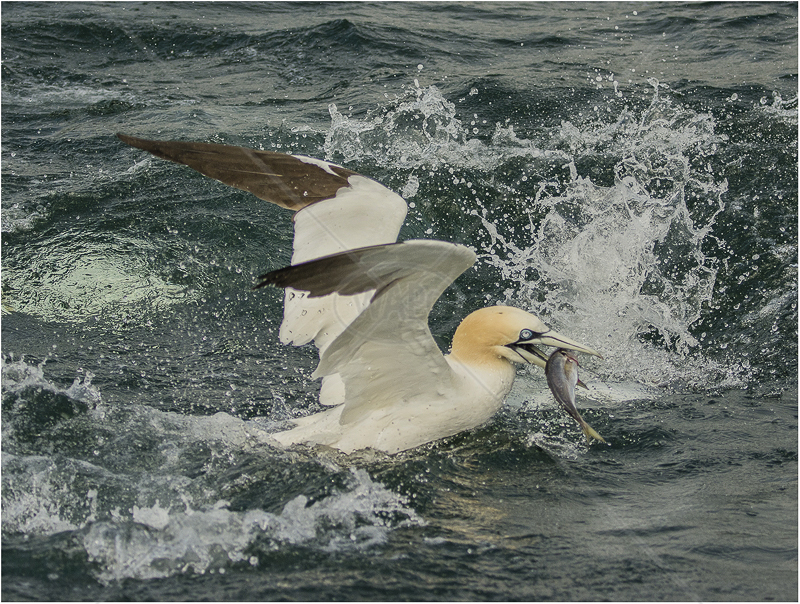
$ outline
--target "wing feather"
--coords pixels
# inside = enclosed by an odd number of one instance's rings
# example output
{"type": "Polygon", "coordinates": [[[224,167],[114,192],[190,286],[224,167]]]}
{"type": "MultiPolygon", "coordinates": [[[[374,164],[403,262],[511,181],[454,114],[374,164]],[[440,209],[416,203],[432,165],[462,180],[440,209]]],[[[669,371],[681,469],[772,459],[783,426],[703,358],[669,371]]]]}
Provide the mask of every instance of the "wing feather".
{"type": "Polygon", "coordinates": [[[375,410],[400,399],[409,400],[435,392],[446,392],[452,387],[452,371],[435,342],[428,327],[428,316],[436,300],[458,275],[475,263],[476,255],[467,247],[438,241],[418,240],[354,250],[268,273],[260,278],[259,287],[269,284],[306,291],[311,298],[336,294],[372,294],[369,304],[323,352],[314,377],[340,374],[345,388],[345,406],[341,418],[342,424],[353,421],[367,410],[375,410]]]}
{"type": "Polygon", "coordinates": [[[149,140],[118,133],[117,137],[127,144],[147,151],[163,159],[186,165],[207,176],[233,187],[250,192],[260,198],[292,210],[299,210],[322,200],[334,197],[339,189],[348,186],[348,179],[356,173],[337,165],[315,159],[229,145],[194,142],[149,140]]]}
{"type": "Polygon", "coordinates": [[[355,421],[362,413],[381,409],[382,405],[448,391],[452,386],[453,373],[434,341],[426,321],[433,304],[453,280],[476,261],[475,253],[463,246],[436,241],[416,241],[394,244],[407,212],[405,200],[387,188],[346,168],[317,159],[219,144],[147,140],[118,133],[121,141],[167,160],[184,164],[207,176],[281,206],[295,211],[292,267],[263,275],[256,288],[269,284],[286,288],[281,341],[298,345],[314,340],[320,351],[320,363],[314,375],[324,377],[320,400],[325,404],[344,404],[340,422],[355,421]]]}
{"type": "MultiPolygon", "coordinates": [[[[406,215],[407,205],[401,197],[382,185],[343,167],[316,159],[228,145],[193,142],[150,140],[118,133],[120,139],[131,146],[145,150],[161,158],[186,165],[225,184],[250,192],[262,199],[295,211],[292,265],[351,249],[395,242],[406,215]]],[[[287,289],[284,301],[284,316],[279,336],[283,343],[301,345],[313,340],[322,353],[327,345],[346,328],[367,305],[369,296],[358,295],[342,297],[336,293],[326,298],[310,299],[302,292],[287,289]]]]}

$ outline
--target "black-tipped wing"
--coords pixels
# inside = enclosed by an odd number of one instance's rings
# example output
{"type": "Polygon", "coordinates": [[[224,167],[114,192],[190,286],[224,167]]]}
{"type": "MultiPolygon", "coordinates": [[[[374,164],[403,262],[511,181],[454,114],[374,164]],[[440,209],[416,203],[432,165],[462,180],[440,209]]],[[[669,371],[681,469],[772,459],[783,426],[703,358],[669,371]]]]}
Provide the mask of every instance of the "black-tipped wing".
{"type": "Polygon", "coordinates": [[[268,285],[308,292],[308,298],[315,298],[334,293],[342,295],[352,295],[374,290],[378,292],[398,278],[408,275],[415,267],[397,265],[397,251],[402,244],[392,244],[391,246],[380,245],[352,250],[276,270],[260,276],[254,290],[268,285]]]}
{"type": "MultiPolygon", "coordinates": [[[[187,165],[204,174],[231,186],[246,190],[265,200],[295,211],[292,264],[297,264],[348,250],[395,242],[408,207],[401,197],[377,182],[336,165],[316,159],[232,146],[206,143],[150,140],[119,134],[120,140],[164,159],[187,165]]],[[[321,350],[345,329],[367,302],[366,298],[360,300],[350,299],[347,309],[336,295],[312,299],[287,290],[280,336],[281,342],[299,345],[313,340],[321,350]]]]}
{"type": "Polygon", "coordinates": [[[233,187],[250,192],[260,198],[295,211],[317,202],[334,197],[339,189],[348,186],[348,178],[356,173],[336,165],[320,160],[228,145],[193,142],[148,140],[118,133],[118,137],[127,144],[147,151],[161,158],[186,165],[205,175],[233,187]]]}
{"type": "MultiPolygon", "coordinates": [[[[358,249],[272,272],[262,276],[258,286],[270,284],[308,292],[309,296],[344,295],[375,292],[369,304],[323,352],[314,377],[340,374],[345,385],[345,408],[340,419],[344,423],[354,421],[363,413],[379,410],[384,404],[392,404],[452,388],[452,371],[435,342],[428,327],[428,316],[434,303],[458,275],[474,264],[476,255],[464,246],[438,241],[416,240],[401,243],[358,249]]],[[[347,298],[337,298],[346,304],[347,298]]]]}

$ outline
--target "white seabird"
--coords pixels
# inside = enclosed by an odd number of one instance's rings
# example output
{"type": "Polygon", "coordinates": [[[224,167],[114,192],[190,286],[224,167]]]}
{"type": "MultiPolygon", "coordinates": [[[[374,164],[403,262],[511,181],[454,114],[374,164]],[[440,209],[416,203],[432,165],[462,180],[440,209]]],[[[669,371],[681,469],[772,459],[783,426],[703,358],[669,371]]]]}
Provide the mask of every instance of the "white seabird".
{"type": "Polygon", "coordinates": [[[256,287],[273,285],[286,288],[283,319],[279,336],[282,343],[300,345],[313,341],[319,350],[320,362],[312,377],[323,377],[319,402],[332,408],[297,420],[292,429],[272,435],[283,446],[300,443],[326,445],[348,452],[370,447],[394,454],[483,424],[499,409],[512,386],[517,364],[532,363],[544,368],[547,358],[535,345],[546,345],[601,356],[596,351],[551,330],[534,315],[508,305],[483,308],[468,315],[455,331],[450,354],[442,355],[429,330],[428,314],[443,291],[477,259],[473,251],[464,246],[435,240],[395,242],[406,215],[406,201],[381,184],[335,164],[316,159],[226,145],[173,141],[153,141],[117,134],[122,141],[165,159],[180,163],[231,186],[251,192],[262,199],[295,211],[292,266],[262,275],[256,287]]]}

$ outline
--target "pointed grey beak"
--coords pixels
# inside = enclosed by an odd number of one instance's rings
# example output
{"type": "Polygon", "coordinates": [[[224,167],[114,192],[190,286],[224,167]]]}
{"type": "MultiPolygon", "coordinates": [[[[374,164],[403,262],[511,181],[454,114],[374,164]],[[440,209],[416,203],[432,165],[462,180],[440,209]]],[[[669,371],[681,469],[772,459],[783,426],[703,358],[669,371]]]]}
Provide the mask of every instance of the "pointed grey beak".
{"type": "Polygon", "coordinates": [[[547,331],[530,340],[515,342],[507,346],[514,350],[525,362],[534,364],[542,368],[545,368],[548,356],[536,347],[536,345],[544,345],[581,352],[602,358],[601,354],[590,348],[552,330],[547,331]]]}

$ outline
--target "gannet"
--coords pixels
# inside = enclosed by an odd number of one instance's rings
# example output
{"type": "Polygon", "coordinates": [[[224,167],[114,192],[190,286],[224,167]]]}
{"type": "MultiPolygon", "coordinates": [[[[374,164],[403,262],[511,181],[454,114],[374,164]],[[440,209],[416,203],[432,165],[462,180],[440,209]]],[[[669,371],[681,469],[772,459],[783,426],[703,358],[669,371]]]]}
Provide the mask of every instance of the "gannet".
{"type": "Polygon", "coordinates": [[[348,453],[369,447],[393,454],[482,425],[496,413],[513,385],[517,364],[546,365],[547,357],[536,346],[544,344],[600,357],[598,352],[552,330],[534,315],[513,306],[492,306],[470,313],[454,333],[450,354],[443,356],[428,327],[428,314],[443,291],[477,260],[476,254],[466,246],[435,240],[396,241],[408,208],[403,198],[377,182],[338,165],[308,157],[219,144],[147,140],[118,133],[120,140],[165,159],[184,164],[212,178],[295,212],[292,265],[260,276],[256,288],[270,285],[285,288],[284,314],[278,337],[283,344],[301,345],[314,341],[321,359],[312,377],[322,379],[319,401],[332,408],[294,420],[294,428],[271,435],[280,445],[326,445],[348,453]]]}

